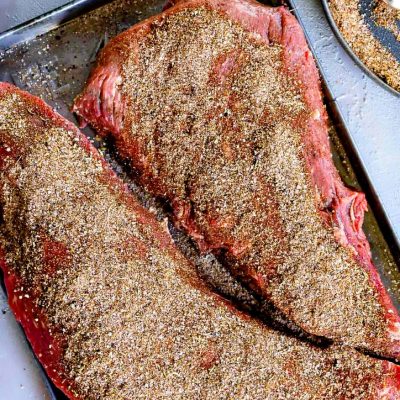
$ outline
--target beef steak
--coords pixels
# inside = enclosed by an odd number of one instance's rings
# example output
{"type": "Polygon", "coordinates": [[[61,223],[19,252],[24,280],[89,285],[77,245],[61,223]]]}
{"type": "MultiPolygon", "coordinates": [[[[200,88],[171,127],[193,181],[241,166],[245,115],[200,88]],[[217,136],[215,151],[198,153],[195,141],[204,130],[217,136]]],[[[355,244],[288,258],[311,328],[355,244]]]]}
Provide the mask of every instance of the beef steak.
{"type": "Polygon", "coordinates": [[[0,199],[2,218],[0,229],[1,261],[11,308],[22,325],[35,352],[50,377],[72,399],[163,399],[167,398],[210,399],[234,398],[241,399],[348,399],[383,399],[399,395],[399,367],[387,361],[377,360],[339,346],[320,349],[273,331],[237,311],[228,303],[209,291],[199,279],[194,269],[177,251],[164,227],[132,197],[83,135],[71,124],[55,113],[40,100],[7,84],[0,84],[0,199]]]}
{"type": "Polygon", "coordinates": [[[136,25],[111,41],[102,52],[82,94],[76,99],[74,110],[102,134],[111,133],[122,156],[129,159],[144,186],[155,195],[165,197],[173,207],[175,222],[196,240],[201,250],[215,252],[231,270],[259,294],[270,300],[293,321],[308,332],[391,357],[400,357],[400,319],[371,260],[370,248],[362,228],[366,202],[364,195],[344,186],[332,162],[327,131],[327,117],[322,101],[318,72],[298,22],[285,7],[271,8],[250,0],[188,0],[171,2],[176,4],[161,14],[136,25]]]}

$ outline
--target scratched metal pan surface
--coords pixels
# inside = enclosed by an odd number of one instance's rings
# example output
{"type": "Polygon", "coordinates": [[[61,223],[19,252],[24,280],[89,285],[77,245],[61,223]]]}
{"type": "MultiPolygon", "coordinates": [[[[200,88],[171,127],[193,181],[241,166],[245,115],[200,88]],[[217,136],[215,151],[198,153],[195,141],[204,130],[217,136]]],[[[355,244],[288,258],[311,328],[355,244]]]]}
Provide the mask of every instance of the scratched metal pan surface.
{"type": "MultiPolygon", "coordinates": [[[[41,97],[72,122],[77,123],[75,117],[69,110],[75,96],[80,92],[101,48],[107,43],[109,39],[139,21],[162,10],[165,0],[117,0],[110,2],[106,0],[78,0],[68,5],[17,28],[0,35],[0,81],[8,81],[33,94],[41,97]]],[[[385,284],[398,307],[400,298],[400,273],[390,249],[396,245],[391,242],[390,236],[384,237],[378,225],[373,211],[380,205],[372,202],[366,216],[365,229],[371,245],[374,260],[385,284]]],[[[173,231],[173,236],[182,250],[198,266],[200,274],[225,295],[250,304],[249,307],[259,307],[257,301],[239,285],[234,293],[224,292],[223,282],[232,279],[218,262],[210,255],[200,256],[185,236],[173,231]],[[207,275],[207,271],[215,268],[222,273],[219,281],[207,275]]],[[[350,163],[347,145],[336,132],[333,122],[330,129],[334,161],[343,179],[349,186],[362,189],[359,182],[365,182],[363,170],[350,163]]],[[[141,191],[140,187],[130,180],[125,168],[117,163],[107,148],[107,144],[98,139],[90,128],[85,128],[84,132],[105,155],[119,174],[124,178],[145,206],[155,208],[160,219],[167,216],[163,206],[141,191]]],[[[63,395],[53,388],[40,397],[27,397],[26,392],[19,397],[7,397],[11,400],[40,399],[46,398],[63,399],[63,395]]],[[[13,354],[11,350],[8,354],[0,354],[0,383],[2,370],[9,369],[13,354]]],[[[0,330],[0,342],[4,341],[5,330],[0,330]]],[[[24,351],[30,351],[24,342],[24,351]]]]}
{"type": "MultiPolygon", "coordinates": [[[[372,34],[387,51],[400,63],[400,40],[398,40],[393,32],[382,26],[376,24],[373,17],[373,7],[377,0],[359,0],[359,6],[360,14],[363,15],[364,20],[367,27],[372,34]]],[[[380,77],[368,68],[353,50],[344,37],[336,24],[329,5],[330,1],[328,0],[322,0],[323,6],[330,24],[333,30],[343,46],[352,57],[355,62],[364,70],[366,74],[372,78],[388,90],[400,97],[400,92],[396,90],[386,83],[385,80],[380,77]]]]}

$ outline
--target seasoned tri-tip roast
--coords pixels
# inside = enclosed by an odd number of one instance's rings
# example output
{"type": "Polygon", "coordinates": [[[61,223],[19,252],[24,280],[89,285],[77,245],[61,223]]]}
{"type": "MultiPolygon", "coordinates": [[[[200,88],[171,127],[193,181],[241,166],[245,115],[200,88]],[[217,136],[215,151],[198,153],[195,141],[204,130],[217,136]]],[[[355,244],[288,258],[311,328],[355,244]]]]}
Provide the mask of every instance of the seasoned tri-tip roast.
{"type": "Polygon", "coordinates": [[[400,357],[400,319],[371,260],[370,248],[362,227],[367,204],[364,195],[344,186],[333,164],[329,145],[326,113],[322,101],[318,72],[299,24],[285,7],[271,8],[250,0],[188,0],[179,2],[161,14],[136,25],[111,41],[102,52],[82,94],[76,100],[74,110],[102,134],[111,133],[121,156],[129,159],[144,186],[154,194],[168,200],[173,209],[175,222],[195,239],[202,251],[214,251],[231,270],[259,294],[270,300],[294,322],[308,332],[390,357],[400,357]]]}
{"type": "Polygon", "coordinates": [[[164,226],[139,204],[87,140],[77,129],[38,99],[7,84],[0,84],[0,200],[2,221],[0,225],[1,261],[11,308],[22,325],[37,356],[52,380],[72,399],[235,399],[393,399],[399,397],[400,367],[387,361],[378,360],[341,347],[321,349],[273,331],[234,309],[232,305],[211,292],[199,279],[194,268],[176,250],[164,226]]]}

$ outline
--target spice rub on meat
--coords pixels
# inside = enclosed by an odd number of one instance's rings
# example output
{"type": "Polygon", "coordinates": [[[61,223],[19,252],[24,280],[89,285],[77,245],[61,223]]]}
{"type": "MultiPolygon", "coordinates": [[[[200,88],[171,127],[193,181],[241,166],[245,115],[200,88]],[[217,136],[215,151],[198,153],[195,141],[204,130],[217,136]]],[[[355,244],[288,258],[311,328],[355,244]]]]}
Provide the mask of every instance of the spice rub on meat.
{"type": "Polygon", "coordinates": [[[400,356],[400,319],[371,260],[370,248],[362,228],[366,202],[364,195],[344,187],[332,161],[318,73],[299,24],[285,7],[271,8],[249,0],[189,0],[177,2],[163,13],[134,26],[111,41],[102,52],[82,94],[76,99],[74,110],[101,133],[111,134],[121,155],[130,160],[144,186],[155,195],[165,197],[173,207],[175,222],[195,239],[202,250],[215,252],[235,274],[261,295],[269,299],[294,322],[306,331],[390,357],[400,356]]]}
{"type": "Polygon", "coordinates": [[[146,210],[141,207],[81,133],[40,100],[7,84],[0,84],[0,201],[3,219],[0,226],[1,264],[12,310],[21,323],[36,354],[54,383],[74,400],[151,398],[252,399],[385,399],[399,394],[399,367],[387,361],[377,360],[339,346],[320,349],[273,331],[237,311],[228,303],[209,291],[201,282],[192,266],[178,253],[164,227],[146,210]]]}

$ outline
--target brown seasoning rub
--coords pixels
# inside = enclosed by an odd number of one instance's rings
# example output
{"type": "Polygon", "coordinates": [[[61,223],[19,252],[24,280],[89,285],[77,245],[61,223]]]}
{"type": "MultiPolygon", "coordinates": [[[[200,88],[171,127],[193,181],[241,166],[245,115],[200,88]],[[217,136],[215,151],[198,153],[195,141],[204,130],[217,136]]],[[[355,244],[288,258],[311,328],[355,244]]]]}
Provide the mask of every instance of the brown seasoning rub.
{"type": "Polygon", "coordinates": [[[391,31],[396,37],[399,42],[400,40],[400,29],[399,25],[400,19],[400,11],[395,9],[387,4],[385,1],[380,0],[376,0],[372,12],[373,18],[377,25],[385,28],[391,31]]]}
{"type": "MultiPolygon", "coordinates": [[[[400,65],[393,55],[386,49],[381,44],[373,35],[365,23],[364,18],[361,14],[359,8],[359,0],[330,0],[329,3],[333,17],[343,37],[363,63],[373,72],[395,89],[400,91],[400,65]]],[[[384,4],[383,0],[380,0],[376,8],[373,12],[377,23],[392,30],[398,37],[398,27],[395,31],[396,24],[395,21],[398,15],[394,15],[395,11],[390,10],[389,6],[384,4]]]]}
{"type": "MultiPolygon", "coordinates": [[[[311,111],[303,98],[303,82],[296,82],[283,63],[285,49],[278,44],[283,24],[293,22],[289,13],[282,8],[271,11],[255,2],[238,0],[228,3],[223,0],[204,1],[183,1],[165,13],[135,26],[112,41],[103,52],[85,90],[75,103],[75,110],[104,134],[111,130],[122,157],[128,157],[146,188],[154,194],[168,199],[173,205],[176,223],[194,237],[202,250],[214,250],[234,272],[259,293],[268,298],[291,319],[306,331],[394,357],[399,354],[398,317],[373,269],[367,242],[361,228],[365,200],[361,195],[344,188],[331,162],[319,86],[310,101],[318,106],[311,111]],[[357,249],[348,243],[342,226],[336,226],[331,220],[342,222],[339,212],[351,213],[352,232],[356,232],[357,249]],[[255,30],[254,14],[264,35],[251,33],[235,22],[240,18],[255,30]],[[320,174],[318,185],[329,187],[321,196],[312,183],[308,169],[320,174]],[[307,132],[304,121],[310,126],[321,124],[322,138],[307,132]],[[272,14],[268,31],[263,24],[263,16],[272,14]],[[332,179],[334,188],[345,195],[329,192],[332,179]],[[314,164],[305,166],[306,157],[313,159],[314,164]],[[380,294],[388,302],[380,304],[380,294]],[[329,209],[320,214],[318,207],[329,209]]],[[[314,84],[315,67],[307,84],[314,84]]],[[[298,33],[296,24],[291,27],[298,33]]]]}
{"type": "Polygon", "coordinates": [[[0,84],[1,197],[2,219],[0,235],[4,258],[2,262],[11,307],[22,324],[36,353],[54,382],[73,399],[224,399],[384,399],[398,395],[398,367],[388,362],[370,358],[354,351],[336,346],[323,350],[274,332],[234,310],[231,305],[210,292],[199,280],[195,271],[175,249],[163,227],[129,193],[79,131],[39,100],[9,85],[0,84]]]}

